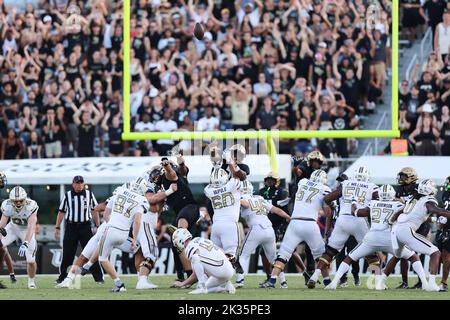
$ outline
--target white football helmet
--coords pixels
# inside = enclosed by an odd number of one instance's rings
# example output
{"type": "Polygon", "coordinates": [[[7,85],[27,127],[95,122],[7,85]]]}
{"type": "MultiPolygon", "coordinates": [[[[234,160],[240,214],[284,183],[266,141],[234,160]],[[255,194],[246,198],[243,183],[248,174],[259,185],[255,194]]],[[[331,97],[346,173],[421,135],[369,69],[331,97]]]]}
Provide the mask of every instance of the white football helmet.
{"type": "Polygon", "coordinates": [[[11,202],[13,207],[18,211],[19,211],[23,208],[25,204],[25,200],[27,199],[27,194],[25,190],[21,187],[20,186],[16,186],[10,191],[9,198],[11,202]]]}
{"type": "Polygon", "coordinates": [[[253,194],[254,190],[253,186],[251,182],[247,180],[243,180],[245,181],[241,181],[240,190],[242,194],[246,194],[251,195],[253,194]]]}
{"type": "Polygon", "coordinates": [[[214,168],[213,171],[210,176],[210,185],[214,187],[220,187],[224,185],[228,182],[229,178],[229,174],[223,169],[219,168],[214,168]]]}
{"type": "Polygon", "coordinates": [[[177,228],[179,229],[175,230],[172,236],[172,240],[173,244],[177,249],[181,251],[184,250],[185,246],[185,242],[189,239],[192,239],[192,235],[187,229],[181,228],[177,228]]]}
{"type": "Polygon", "coordinates": [[[144,196],[146,193],[149,187],[148,182],[147,180],[140,177],[136,179],[131,183],[131,187],[130,189],[131,191],[139,194],[144,196]]]}
{"type": "Polygon", "coordinates": [[[395,199],[395,197],[396,193],[394,189],[391,185],[387,184],[388,185],[383,185],[379,190],[379,199],[382,201],[391,201],[395,199]]]}
{"type": "Polygon", "coordinates": [[[367,167],[364,166],[360,166],[354,173],[354,174],[353,178],[358,181],[364,182],[368,182],[370,179],[370,173],[367,167]]]}
{"type": "Polygon", "coordinates": [[[319,183],[326,185],[328,182],[328,178],[327,174],[324,170],[318,169],[320,170],[316,170],[311,174],[310,179],[312,182],[319,183]]]}
{"type": "Polygon", "coordinates": [[[431,179],[425,179],[418,184],[418,186],[417,190],[419,194],[428,196],[432,196],[436,195],[438,190],[437,189],[435,182],[431,179]]]}

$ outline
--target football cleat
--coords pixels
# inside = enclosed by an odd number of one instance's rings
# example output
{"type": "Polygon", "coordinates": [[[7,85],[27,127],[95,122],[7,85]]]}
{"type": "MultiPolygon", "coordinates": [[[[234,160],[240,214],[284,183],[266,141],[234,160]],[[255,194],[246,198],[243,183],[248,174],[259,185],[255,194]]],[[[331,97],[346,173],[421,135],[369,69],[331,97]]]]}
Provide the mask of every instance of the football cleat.
{"type": "Polygon", "coordinates": [[[332,282],[327,285],[324,289],[327,290],[336,290],[337,288],[337,283],[332,281],[332,282]]]}
{"type": "Polygon", "coordinates": [[[310,279],[307,284],[307,287],[310,289],[314,289],[316,285],[316,281],[310,279]]]}
{"type": "Polygon", "coordinates": [[[342,280],[341,278],[339,285],[337,286],[344,288],[344,287],[348,287],[348,284],[347,279],[342,280]]]}
{"type": "Polygon", "coordinates": [[[7,288],[4,284],[0,282],[0,289],[6,289],[7,288]]]}
{"type": "Polygon", "coordinates": [[[353,280],[354,286],[360,286],[361,284],[360,277],[358,276],[354,276],[353,280]]]}
{"type": "Polygon", "coordinates": [[[89,269],[84,269],[86,268],[82,267],[81,266],[80,271],[81,276],[83,276],[89,273],[89,269]]]}
{"type": "Polygon", "coordinates": [[[112,287],[111,292],[127,292],[127,290],[124,284],[122,282],[121,285],[117,286],[117,284],[113,289],[112,287]]]}
{"type": "Polygon", "coordinates": [[[427,291],[434,292],[438,292],[440,291],[440,287],[434,282],[430,282],[426,288],[425,286],[425,290],[427,291]]]}
{"type": "Polygon", "coordinates": [[[69,278],[67,278],[65,279],[61,282],[56,285],[55,288],[69,288],[72,284],[73,280],[69,278]]]}
{"type": "Polygon", "coordinates": [[[448,292],[448,285],[444,283],[442,283],[440,284],[440,288],[439,292],[448,292]]]}
{"type": "Polygon", "coordinates": [[[422,289],[422,284],[420,280],[419,282],[417,282],[413,287],[407,288],[410,289],[422,289]]]}
{"type": "Polygon", "coordinates": [[[396,289],[409,289],[409,287],[407,283],[405,282],[401,282],[399,286],[396,287],[396,289]]]}
{"type": "Polygon", "coordinates": [[[388,290],[388,287],[386,285],[384,280],[380,280],[375,286],[375,290],[381,291],[386,290],[388,290]]]}
{"type": "Polygon", "coordinates": [[[280,288],[283,289],[287,289],[288,287],[287,281],[284,281],[280,283],[280,288]]]}
{"type": "Polygon", "coordinates": [[[238,289],[243,287],[244,285],[244,279],[240,280],[239,281],[237,280],[235,284],[235,288],[236,288],[238,289]]]}
{"type": "Polygon", "coordinates": [[[323,282],[325,286],[327,286],[332,282],[331,279],[324,279],[323,282]]]}
{"type": "Polygon", "coordinates": [[[17,280],[14,274],[10,274],[9,277],[10,275],[10,279],[11,283],[16,283],[17,281],[17,280]]]}
{"type": "Polygon", "coordinates": [[[138,281],[138,282],[136,286],[137,291],[138,290],[149,289],[154,289],[158,288],[158,286],[146,280],[142,281],[138,281]]]}
{"type": "Polygon", "coordinates": [[[29,282],[28,285],[28,289],[36,289],[37,288],[35,283],[33,282],[29,282]]]}
{"type": "Polygon", "coordinates": [[[275,289],[275,285],[272,283],[268,281],[266,282],[265,282],[261,284],[260,284],[259,288],[275,289]]]}

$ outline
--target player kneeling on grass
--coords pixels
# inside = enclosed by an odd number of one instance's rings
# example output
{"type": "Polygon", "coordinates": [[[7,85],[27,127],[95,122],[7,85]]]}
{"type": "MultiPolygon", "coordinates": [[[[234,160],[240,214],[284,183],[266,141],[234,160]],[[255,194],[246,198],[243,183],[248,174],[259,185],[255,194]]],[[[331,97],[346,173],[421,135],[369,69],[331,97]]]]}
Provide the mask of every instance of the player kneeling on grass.
{"type": "MultiPolygon", "coordinates": [[[[361,208],[357,209],[357,201],[352,202],[352,214],[357,217],[366,217],[370,216],[371,228],[357,247],[349,253],[340,265],[333,280],[325,289],[330,290],[336,289],[342,276],[347,272],[353,262],[378,251],[394,254],[394,250],[392,246],[391,235],[390,218],[405,207],[403,203],[395,200],[395,189],[390,185],[383,185],[379,191],[379,200],[372,200],[368,207],[361,208]]],[[[417,255],[412,251],[405,247],[399,253],[402,259],[410,260],[414,269],[421,279],[422,283],[427,283],[423,267],[417,255]]],[[[375,290],[385,290],[386,287],[380,280],[381,275],[377,274],[375,290]]]]}
{"type": "Polygon", "coordinates": [[[234,274],[234,268],[222,249],[213,244],[210,240],[198,237],[194,238],[188,230],[180,228],[173,233],[172,237],[174,246],[180,251],[184,250],[187,257],[191,262],[193,273],[189,278],[182,282],[176,282],[174,286],[179,288],[190,285],[198,279],[197,289],[193,290],[188,294],[202,294],[222,292],[227,292],[231,294],[235,294],[235,289],[230,280],[234,274]]]}
{"type": "MultiPolygon", "coordinates": [[[[274,206],[259,195],[253,195],[253,185],[247,180],[243,180],[240,188],[242,196],[240,201],[242,209],[241,215],[245,219],[248,226],[250,228],[244,240],[238,262],[241,267],[236,270],[248,270],[248,266],[251,255],[259,245],[262,245],[265,254],[271,264],[275,263],[276,255],[276,239],[274,230],[272,224],[267,215],[271,212],[289,221],[291,217],[281,209],[274,206]]],[[[244,286],[244,273],[236,272],[236,288],[240,288],[244,286]]],[[[282,288],[287,288],[287,283],[283,272],[279,275],[282,288]]]]}
{"type": "Polygon", "coordinates": [[[415,233],[422,223],[428,220],[430,214],[434,214],[448,218],[450,218],[450,211],[445,210],[437,207],[438,202],[435,197],[437,193],[437,188],[435,182],[429,178],[420,182],[412,198],[408,200],[403,211],[393,215],[391,221],[397,221],[392,229],[391,238],[395,256],[391,258],[383,272],[380,285],[384,285],[386,279],[394,269],[401,256],[400,253],[405,246],[418,253],[430,256],[430,272],[428,284],[422,280],[423,283],[422,288],[428,291],[439,291],[440,289],[436,282],[436,273],[437,275],[440,259],[440,250],[424,237],[415,233]]]}
{"type": "Polygon", "coordinates": [[[107,206],[111,211],[111,216],[103,235],[99,245],[99,260],[104,270],[110,275],[116,285],[111,292],[121,292],[126,291],[125,286],[118,276],[113,265],[109,262],[108,258],[113,248],[127,241],[128,236],[131,226],[133,226],[133,232],[132,249],[136,248],[137,239],[141,224],[142,215],[147,213],[150,210],[148,201],[145,197],[148,188],[148,184],[143,178],[138,178],[131,187],[131,190],[120,190],[109,202],[107,206]]]}
{"type": "MultiPolygon", "coordinates": [[[[304,242],[310,247],[312,255],[316,261],[325,251],[325,244],[320,231],[317,221],[321,207],[327,216],[331,215],[331,209],[325,204],[324,199],[327,194],[331,192],[330,188],[327,186],[328,178],[326,172],[322,170],[315,170],[309,179],[304,178],[298,182],[298,190],[296,194],[294,207],[290,222],[288,226],[281,245],[278,256],[274,265],[271,277],[268,282],[264,283],[260,288],[274,288],[278,276],[283,270],[299,243],[304,242]]],[[[324,278],[324,282],[329,281],[328,272],[325,268],[322,274],[324,278]]]]}
{"type": "Polygon", "coordinates": [[[19,239],[23,242],[19,249],[19,256],[21,257],[25,256],[27,263],[28,285],[28,289],[35,289],[36,287],[34,280],[36,272],[35,254],[37,249],[37,245],[35,237],[35,232],[37,220],[38,206],[35,200],[27,198],[27,193],[22,187],[16,186],[11,190],[8,200],[3,201],[1,206],[2,216],[0,222],[0,228],[4,228],[5,226],[6,236],[1,238],[2,245],[6,247],[13,242],[19,239]]]}

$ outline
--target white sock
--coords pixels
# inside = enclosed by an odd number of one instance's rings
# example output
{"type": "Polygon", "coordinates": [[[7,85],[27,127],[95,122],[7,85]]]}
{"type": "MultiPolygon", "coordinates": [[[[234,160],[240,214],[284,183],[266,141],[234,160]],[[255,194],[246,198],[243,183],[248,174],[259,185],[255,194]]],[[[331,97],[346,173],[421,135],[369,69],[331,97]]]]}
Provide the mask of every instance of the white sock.
{"type": "Polygon", "coordinates": [[[436,279],[436,275],[434,275],[430,274],[429,277],[429,284],[436,284],[435,277],[436,279]]]}
{"type": "Polygon", "coordinates": [[[93,263],[90,261],[89,261],[83,265],[83,268],[88,270],[92,267],[93,263]]]}
{"type": "MultiPolygon", "coordinates": [[[[415,261],[417,262],[412,263],[413,270],[414,270],[420,279],[423,285],[426,286],[427,284],[427,282],[425,272],[423,268],[422,263],[419,261],[415,261]]],[[[430,276],[431,278],[431,275],[430,276]]]]}
{"type": "Polygon", "coordinates": [[[286,282],[286,280],[285,273],[283,272],[281,272],[278,277],[279,277],[280,281],[280,283],[286,282]]]}
{"type": "Polygon", "coordinates": [[[312,276],[311,276],[310,280],[317,281],[320,274],[321,274],[321,270],[320,269],[316,269],[312,276]]]}
{"type": "Polygon", "coordinates": [[[333,280],[335,282],[339,281],[344,274],[349,270],[350,266],[350,265],[344,262],[342,262],[339,267],[337,271],[336,272],[335,276],[333,280]]]}
{"type": "Polygon", "coordinates": [[[144,275],[140,276],[139,277],[139,281],[146,281],[147,280],[147,276],[142,276],[144,275]]]}
{"type": "Polygon", "coordinates": [[[381,279],[384,281],[389,277],[383,272],[381,276],[381,279]]]}
{"type": "Polygon", "coordinates": [[[34,283],[34,278],[29,277],[28,280],[29,283],[34,283]]]}
{"type": "Polygon", "coordinates": [[[120,286],[122,283],[122,282],[119,277],[115,279],[114,278],[114,282],[116,286],[120,286]]]}

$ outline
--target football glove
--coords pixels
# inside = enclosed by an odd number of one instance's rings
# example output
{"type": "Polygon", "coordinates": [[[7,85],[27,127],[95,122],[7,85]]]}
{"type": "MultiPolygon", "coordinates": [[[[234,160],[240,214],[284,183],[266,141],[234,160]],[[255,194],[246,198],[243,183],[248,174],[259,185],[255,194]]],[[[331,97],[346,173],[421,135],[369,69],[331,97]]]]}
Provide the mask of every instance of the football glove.
{"type": "Polygon", "coordinates": [[[20,247],[19,250],[18,255],[21,257],[25,256],[25,254],[28,249],[28,242],[26,241],[24,241],[20,247]]]}
{"type": "Polygon", "coordinates": [[[7,233],[5,229],[6,228],[0,228],[0,233],[4,238],[7,234],[7,233]]]}

